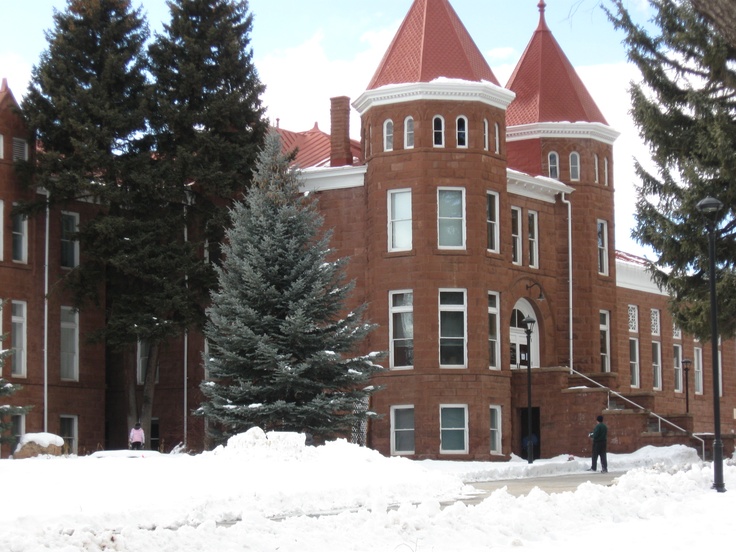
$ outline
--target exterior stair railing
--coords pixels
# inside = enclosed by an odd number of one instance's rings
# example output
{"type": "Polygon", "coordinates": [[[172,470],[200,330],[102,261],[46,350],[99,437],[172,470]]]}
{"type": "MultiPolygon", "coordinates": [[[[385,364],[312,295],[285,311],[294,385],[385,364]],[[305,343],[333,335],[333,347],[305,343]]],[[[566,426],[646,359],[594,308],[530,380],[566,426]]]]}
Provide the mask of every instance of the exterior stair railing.
{"type": "Polygon", "coordinates": [[[705,459],[705,440],[694,434],[638,404],[619,393],[600,383],[586,375],[572,368],[570,370],[571,373],[581,377],[597,386],[606,390],[609,409],[610,409],[611,395],[624,401],[654,417],[657,419],[660,434],[662,430],[662,422],[673,428],[686,434],[699,441],[701,445],[701,458],[705,459]]]}

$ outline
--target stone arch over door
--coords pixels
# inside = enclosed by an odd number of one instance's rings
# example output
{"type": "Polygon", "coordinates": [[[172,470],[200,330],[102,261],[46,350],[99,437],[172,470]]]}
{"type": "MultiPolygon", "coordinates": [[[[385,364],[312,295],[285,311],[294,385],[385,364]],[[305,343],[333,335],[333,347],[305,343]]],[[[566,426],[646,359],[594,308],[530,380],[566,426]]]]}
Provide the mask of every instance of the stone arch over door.
{"type": "MultiPolygon", "coordinates": [[[[527,338],[524,325],[521,321],[528,316],[539,319],[530,302],[521,297],[516,303],[513,308],[509,323],[510,349],[510,365],[511,369],[517,369],[526,368],[527,338]]],[[[539,321],[534,327],[531,336],[531,368],[539,367],[539,321]]]]}

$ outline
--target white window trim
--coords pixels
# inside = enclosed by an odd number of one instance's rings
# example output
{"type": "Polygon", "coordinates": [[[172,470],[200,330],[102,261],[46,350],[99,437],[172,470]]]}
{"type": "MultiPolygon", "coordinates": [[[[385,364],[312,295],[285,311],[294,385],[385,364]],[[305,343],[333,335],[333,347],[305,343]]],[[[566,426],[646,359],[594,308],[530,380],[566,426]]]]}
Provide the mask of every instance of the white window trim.
{"type": "Polygon", "coordinates": [[[511,227],[512,243],[512,264],[521,266],[522,262],[522,208],[513,206],[511,208],[512,214],[511,221],[512,229],[511,227]],[[517,213],[516,222],[516,226],[515,228],[513,213],[517,213]],[[516,252],[516,256],[514,259],[514,249],[516,252]]]}
{"type": "MultiPolygon", "coordinates": [[[[414,404],[406,404],[404,405],[393,405],[390,407],[391,447],[391,455],[412,455],[416,452],[414,447],[411,451],[398,449],[396,443],[396,431],[410,431],[406,429],[397,429],[395,422],[395,412],[398,410],[409,410],[407,409],[415,410],[414,404]]],[[[416,411],[415,413],[415,426],[410,430],[414,433],[415,439],[415,446],[416,448],[416,411]]]]}
{"type": "Polygon", "coordinates": [[[62,306],[60,311],[71,311],[75,322],[65,322],[62,320],[60,324],[62,331],[59,352],[60,350],[60,379],[63,381],[79,381],[79,354],[80,350],[79,345],[79,313],[72,307],[62,306]],[[63,359],[62,353],[64,352],[61,343],[63,343],[63,329],[71,329],[74,333],[74,345],[72,365],[72,377],[66,377],[62,374],[61,367],[63,359]]]}
{"type": "Polygon", "coordinates": [[[466,250],[466,245],[467,234],[466,225],[466,197],[465,188],[453,187],[437,187],[437,243],[438,249],[445,250],[466,250]],[[458,220],[454,218],[444,217],[440,217],[440,194],[445,191],[456,192],[461,192],[461,231],[461,245],[457,246],[441,245],[440,240],[441,233],[440,230],[440,221],[444,219],[451,220],[458,220]]]}
{"type": "Polygon", "coordinates": [[[462,369],[467,368],[468,356],[468,332],[467,309],[468,302],[467,293],[467,289],[449,288],[440,288],[438,292],[438,356],[440,368],[445,369],[462,369]],[[442,325],[441,320],[443,312],[463,312],[463,364],[442,364],[442,356],[441,352],[442,342],[442,325]],[[457,293],[462,292],[463,296],[463,305],[442,305],[441,298],[443,292],[457,293]]]}
{"type": "Polygon", "coordinates": [[[67,451],[70,454],[78,454],[78,437],[79,433],[78,424],[78,415],[69,415],[63,414],[59,416],[60,423],[60,430],[61,428],[61,419],[69,419],[73,422],[72,426],[72,430],[73,435],[71,436],[73,443],[72,450],[67,451]]]}
{"type": "MultiPolygon", "coordinates": [[[[74,255],[74,263],[71,267],[62,263],[61,265],[63,269],[64,268],[69,269],[74,268],[79,265],[80,256],[79,245],[79,241],[76,239],[70,241],[73,247],[74,255]]],[[[79,213],[66,211],[61,212],[62,217],[66,216],[69,217],[73,217],[75,222],[74,227],[74,232],[78,231],[79,225],[80,217],[79,213]]],[[[61,240],[63,244],[63,234],[61,240]]]]}
{"type": "Polygon", "coordinates": [[[638,311],[638,306],[629,304],[627,308],[628,326],[629,332],[634,333],[638,333],[638,318],[639,314],[638,311]]]}
{"type": "Polygon", "coordinates": [[[600,181],[599,170],[599,158],[598,154],[594,154],[594,181],[597,185],[600,181]]]}
{"type": "Polygon", "coordinates": [[[392,119],[386,119],[383,124],[383,151],[387,152],[389,151],[393,151],[394,131],[394,127],[392,119]]]}
{"type": "Polygon", "coordinates": [[[503,426],[502,413],[502,407],[499,405],[490,405],[489,414],[489,422],[492,418],[490,411],[496,411],[497,426],[495,429],[491,423],[490,427],[490,454],[495,455],[503,455],[503,434],[502,430],[503,426]],[[494,441],[493,436],[494,430],[497,434],[498,447],[494,448],[493,445],[494,441]]]}
{"type": "Polygon", "coordinates": [[[468,411],[468,404],[439,404],[439,410],[440,450],[440,454],[467,454],[469,450],[468,411]],[[444,450],[442,440],[442,431],[446,429],[449,430],[456,430],[459,428],[444,428],[442,425],[442,411],[446,408],[462,408],[464,411],[464,426],[463,430],[464,434],[464,446],[463,450],[444,450]]]}
{"type": "Polygon", "coordinates": [[[484,119],[483,122],[483,142],[484,146],[483,146],[485,151],[489,151],[490,142],[489,131],[489,124],[488,119],[484,119]]]}
{"type": "Polygon", "coordinates": [[[694,393],[697,395],[703,395],[704,382],[703,377],[703,350],[699,347],[695,347],[693,353],[694,386],[694,393]]]}
{"type": "Polygon", "coordinates": [[[486,243],[487,251],[494,253],[500,253],[500,226],[498,218],[499,218],[499,195],[497,192],[487,191],[487,202],[491,197],[494,207],[495,220],[490,220],[488,217],[488,209],[486,209],[486,243]],[[488,248],[488,227],[491,225],[494,245],[494,248],[488,248]]]}
{"type": "Polygon", "coordinates": [[[639,388],[641,384],[640,364],[640,360],[639,339],[634,337],[629,337],[629,354],[630,376],[630,386],[633,388],[639,388]],[[635,346],[634,350],[636,354],[636,359],[631,359],[631,348],[632,342],[635,346]]]}
{"type": "Polygon", "coordinates": [[[393,290],[389,291],[389,354],[390,370],[410,370],[415,367],[412,365],[406,365],[396,366],[394,356],[394,325],[393,318],[394,313],[412,313],[412,317],[414,312],[412,299],[412,306],[393,306],[393,296],[401,294],[413,294],[413,290],[409,289],[403,290],[393,290]]]}
{"type": "MultiPolygon", "coordinates": [[[[490,357],[489,360],[489,369],[494,370],[501,370],[500,343],[501,321],[501,313],[500,292],[488,291],[488,296],[494,296],[496,300],[496,307],[487,306],[489,318],[491,314],[494,314],[496,319],[496,327],[495,342],[495,354],[496,364],[494,365],[490,363],[490,357]]],[[[488,337],[489,341],[489,355],[490,351],[491,332],[489,327],[488,337]]]]}
{"type": "Polygon", "coordinates": [[[19,259],[15,258],[14,250],[11,250],[11,255],[13,262],[27,264],[28,262],[28,243],[29,239],[28,234],[28,217],[16,214],[12,216],[12,224],[11,228],[13,239],[16,234],[14,227],[16,217],[20,217],[21,221],[21,233],[22,239],[20,255],[19,259]]]}
{"type": "Polygon", "coordinates": [[[652,341],[652,358],[653,388],[655,390],[662,390],[662,347],[660,341],[652,341]],[[654,353],[656,349],[658,357],[658,362],[655,362],[654,353]]]}
{"type": "Polygon", "coordinates": [[[388,240],[387,247],[388,251],[392,252],[397,251],[411,251],[413,247],[413,214],[412,205],[413,195],[410,188],[404,188],[389,190],[387,196],[387,224],[388,222],[387,235],[388,240]],[[399,194],[403,194],[408,192],[409,196],[409,202],[410,216],[409,220],[411,233],[410,238],[410,243],[409,247],[393,247],[394,227],[395,223],[401,221],[405,221],[408,219],[392,219],[392,204],[393,198],[399,194]]]}
{"type": "Polygon", "coordinates": [[[413,149],[415,143],[414,120],[412,116],[407,116],[404,121],[404,149],[413,149]],[[408,128],[411,127],[411,130],[408,128]],[[409,139],[411,136],[411,140],[409,139]]]}
{"type": "Polygon", "coordinates": [[[607,157],[605,157],[604,160],[604,186],[609,186],[609,161],[607,157]]]}
{"type": "Polygon", "coordinates": [[[605,356],[602,350],[601,355],[605,357],[601,365],[603,373],[609,373],[611,369],[610,361],[611,345],[611,327],[610,329],[611,321],[610,311],[604,310],[600,310],[600,315],[605,315],[605,323],[600,323],[600,331],[605,333],[606,338],[605,345],[605,356]]]}
{"type": "Polygon", "coordinates": [[[608,225],[607,221],[598,218],[596,228],[596,234],[598,269],[598,275],[609,276],[609,248],[608,244],[609,236],[608,225]],[[604,243],[601,245],[600,241],[601,227],[603,231],[602,241],[604,243]]]}
{"type": "Polygon", "coordinates": [[[682,346],[679,344],[673,344],[673,358],[674,380],[674,391],[677,393],[682,393],[683,387],[682,346]]]}
{"type": "Polygon", "coordinates": [[[498,122],[494,122],[494,127],[495,140],[494,153],[496,154],[500,154],[500,142],[501,138],[500,131],[500,126],[498,122]]]}
{"type": "Polygon", "coordinates": [[[556,151],[552,151],[548,153],[548,177],[555,179],[560,179],[560,158],[556,151]]]}
{"type": "Polygon", "coordinates": [[[580,181],[581,177],[581,164],[580,160],[581,158],[579,152],[571,152],[569,156],[570,170],[570,181],[580,181]]]}
{"type": "Polygon", "coordinates": [[[456,147],[463,149],[467,149],[469,146],[469,127],[468,118],[463,115],[456,117],[456,147]],[[461,144],[461,133],[464,134],[464,144],[461,144]],[[464,125],[464,130],[461,132],[460,127],[461,121],[464,125]]]}
{"type": "Polygon", "coordinates": [[[527,213],[527,219],[528,235],[527,237],[529,268],[539,268],[539,219],[538,212],[530,210],[527,213]],[[533,223],[533,229],[529,228],[531,220],[533,223]]]}
{"type": "Polygon", "coordinates": [[[0,134],[0,160],[4,159],[4,138],[3,134],[0,134]]]}
{"type": "MultiPolygon", "coordinates": [[[[13,340],[15,339],[16,325],[20,323],[21,356],[19,372],[13,372],[17,358],[17,351],[13,356],[11,360],[11,376],[18,378],[23,378],[27,377],[27,342],[28,314],[27,303],[24,301],[14,301],[11,302],[11,313],[13,340]],[[22,306],[23,311],[21,316],[12,315],[12,309],[13,305],[17,305],[22,306]]],[[[13,343],[13,349],[16,349],[13,343]]]]}
{"type": "Polygon", "coordinates": [[[433,147],[441,148],[445,147],[445,122],[444,118],[440,115],[435,115],[432,120],[432,139],[433,147]],[[442,128],[439,131],[435,129],[435,122],[439,120],[442,128]],[[436,139],[438,135],[438,132],[441,139],[439,144],[436,139]]]}

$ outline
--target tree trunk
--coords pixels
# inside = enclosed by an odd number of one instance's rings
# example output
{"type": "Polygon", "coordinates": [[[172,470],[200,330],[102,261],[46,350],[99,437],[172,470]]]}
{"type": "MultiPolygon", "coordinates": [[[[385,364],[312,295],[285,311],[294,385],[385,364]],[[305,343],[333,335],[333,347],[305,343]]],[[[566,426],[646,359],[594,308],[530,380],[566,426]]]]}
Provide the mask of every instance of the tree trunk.
{"type": "Polygon", "coordinates": [[[144,431],[146,440],[146,448],[150,448],[151,424],[152,412],[158,367],[159,352],[160,348],[158,342],[153,342],[150,345],[145,373],[145,377],[143,387],[143,393],[140,411],[140,420],[144,431]]]}
{"type": "Polygon", "coordinates": [[[736,3],[732,0],[689,0],[696,11],[709,20],[724,38],[732,47],[736,48],[736,3]]]}
{"type": "Polygon", "coordinates": [[[137,407],[137,399],[136,395],[137,389],[137,369],[136,354],[124,354],[123,363],[124,379],[127,403],[127,432],[125,438],[127,442],[130,430],[139,419],[139,411],[137,407]]]}

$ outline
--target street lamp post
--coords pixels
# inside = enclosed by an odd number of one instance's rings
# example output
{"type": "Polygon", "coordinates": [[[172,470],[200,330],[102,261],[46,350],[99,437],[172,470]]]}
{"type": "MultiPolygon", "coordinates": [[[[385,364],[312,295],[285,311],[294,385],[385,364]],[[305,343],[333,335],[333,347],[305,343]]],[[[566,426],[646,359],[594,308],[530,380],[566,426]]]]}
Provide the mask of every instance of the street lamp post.
{"type": "Polygon", "coordinates": [[[532,390],[531,367],[531,336],[536,320],[529,315],[521,321],[525,326],[525,330],[527,341],[527,352],[526,356],[527,366],[527,420],[528,424],[527,441],[527,458],[529,464],[533,463],[534,451],[532,417],[532,390]]]}
{"type": "Polygon", "coordinates": [[[716,285],[716,264],[715,239],[716,213],[724,206],[718,199],[707,197],[697,203],[697,209],[705,215],[709,241],[709,274],[710,296],[710,322],[711,328],[713,395],[714,427],[713,460],[714,478],[713,489],[719,492],[726,492],[723,476],[723,445],[721,440],[720,423],[720,389],[718,373],[718,339],[716,285]]]}
{"type": "Polygon", "coordinates": [[[687,358],[682,360],[683,369],[684,373],[685,381],[686,406],[686,413],[689,414],[689,375],[688,377],[690,366],[693,361],[687,358]]]}

